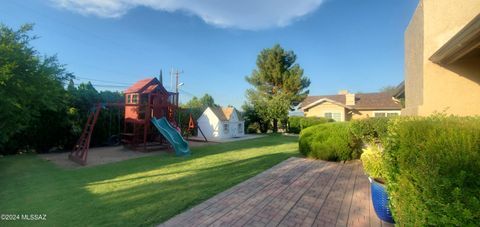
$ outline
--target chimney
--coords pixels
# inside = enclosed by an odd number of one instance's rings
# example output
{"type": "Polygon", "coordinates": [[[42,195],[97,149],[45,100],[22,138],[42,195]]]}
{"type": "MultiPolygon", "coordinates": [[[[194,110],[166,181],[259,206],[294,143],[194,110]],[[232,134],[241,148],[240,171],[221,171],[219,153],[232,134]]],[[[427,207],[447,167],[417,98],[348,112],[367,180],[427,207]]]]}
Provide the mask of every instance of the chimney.
{"type": "Polygon", "coordinates": [[[355,94],[348,93],[346,94],[345,95],[346,101],[346,105],[351,106],[355,105],[355,94]]]}
{"type": "Polygon", "coordinates": [[[348,94],[348,90],[340,90],[338,93],[338,95],[344,95],[348,94]]]}

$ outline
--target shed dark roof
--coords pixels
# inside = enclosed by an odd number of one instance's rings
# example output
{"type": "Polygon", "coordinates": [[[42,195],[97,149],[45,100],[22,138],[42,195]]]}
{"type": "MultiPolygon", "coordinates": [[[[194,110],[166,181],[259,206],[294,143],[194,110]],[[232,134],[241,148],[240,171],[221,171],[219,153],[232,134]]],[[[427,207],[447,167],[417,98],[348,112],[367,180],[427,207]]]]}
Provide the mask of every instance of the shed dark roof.
{"type": "Polygon", "coordinates": [[[225,115],[221,107],[209,107],[212,111],[217,117],[220,121],[228,121],[228,119],[225,115]]]}
{"type": "Polygon", "coordinates": [[[242,121],[243,119],[239,111],[238,111],[233,107],[228,107],[224,108],[220,107],[209,107],[212,111],[217,117],[220,121],[229,121],[234,111],[235,112],[236,112],[239,120],[242,121]]]}
{"type": "MultiPolygon", "coordinates": [[[[392,98],[392,95],[388,93],[363,93],[361,94],[355,94],[355,105],[349,105],[349,107],[356,109],[363,110],[361,109],[368,110],[376,110],[374,109],[383,110],[391,109],[394,110],[399,110],[402,108],[400,103],[395,102],[392,98]]],[[[299,105],[303,108],[321,99],[328,99],[337,102],[341,104],[346,105],[346,96],[342,94],[337,95],[315,96],[309,96],[299,105]]]]}

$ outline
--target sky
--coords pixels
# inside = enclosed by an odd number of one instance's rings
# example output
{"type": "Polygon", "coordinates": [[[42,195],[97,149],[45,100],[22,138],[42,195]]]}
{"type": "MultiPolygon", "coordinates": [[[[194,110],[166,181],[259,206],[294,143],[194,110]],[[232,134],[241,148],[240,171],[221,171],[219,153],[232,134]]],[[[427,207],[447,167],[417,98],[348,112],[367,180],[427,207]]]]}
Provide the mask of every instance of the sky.
{"type": "Polygon", "coordinates": [[[304,70],[304,75],[311,79],[310,95],[329,95],[345,89],[351,92],[378,92],[382,87],[396,85],[403,81],[404,65],[404,32],[419,0],[202,0],[21,0],[3,0],[0,4],[0,23],[16,29],[24,23],[35,23],[34,30],[31,34],[40,37],[31,43],[42,55],[57,55],[60,62],[77,77],[76,83],[91,81],[98,90],[123,90],[138,80],[150,77],[157,77],[162,69],[165,87],[171,89],[170,70],[181,70],[180,81],[184,84],[180,88],[180,101],[185,102],[194,96],[201,96],[206,93],[212,95],[218,104],[241,107],[245,100],[245,90],[252,87],[244,80],[256,66],[256,58],[261,50],[279,44],[285,49],[294,51],[297,56],[297,62],[304,70]]]}

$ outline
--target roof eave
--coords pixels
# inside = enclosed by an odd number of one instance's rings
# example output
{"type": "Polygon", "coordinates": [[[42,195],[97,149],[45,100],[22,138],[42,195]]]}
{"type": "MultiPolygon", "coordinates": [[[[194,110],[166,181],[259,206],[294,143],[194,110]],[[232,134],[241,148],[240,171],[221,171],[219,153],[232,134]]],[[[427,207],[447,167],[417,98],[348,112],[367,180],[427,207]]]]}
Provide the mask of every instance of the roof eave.
{"type": "Polygon", "coordinates": [[[353,107],[345,105],[336,101],[327,98],[323,98],[318,100],[314,102],[313,102],[306,106],[301,108],[302,112],[303,111],[307,110],[323,102],[329,102],[338,105],[347,109],[354,109],[353,107]]]}
{"type": "Polygon", "coordinates": [[[442,65],[447,65],[455,62],[475,49],[480,47],[480,13],[462,29],[448,41],[429,58],[432,62],[442,65]]]}

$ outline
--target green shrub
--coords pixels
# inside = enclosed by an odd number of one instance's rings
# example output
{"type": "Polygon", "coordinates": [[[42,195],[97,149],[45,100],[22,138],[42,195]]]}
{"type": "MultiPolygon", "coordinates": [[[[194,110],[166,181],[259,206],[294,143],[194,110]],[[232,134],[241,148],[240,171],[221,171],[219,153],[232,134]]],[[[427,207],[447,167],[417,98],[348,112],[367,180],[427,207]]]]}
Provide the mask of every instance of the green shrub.
{"type": "Polygon", "coordinates": [[[300,131],[306,128],[314,125],[321,124],[329,122],[332,122],[332,120],[327,118],[321,117],[310,117],[294,116],[290,116],[288,120],[288,132],[291,133],[300,133],[300,131]]]}
{"type": "Polygon", "coordinates": [[[322,117],[305,117],[300,120],[301,130],[302,128],[302,130],[309,127],[320,124],[331,122],[334,120],[322,117]]]}
{"type": "Polygon", "coordinates": [[[288,126],[287,131],[290,133],[299,133],[301,130],[300,120],[305,117],[297,116],[290,116],[288,119],[288,126]]]}
{"type": "Polygon", "coordinates": [[[349,131],[349,123],[344,122],[320,124],[305,129],[301,131],[299,142],[299,148],[301,153],[308,157],[332,161],[349,160],[359,158],[361,144],[359,140],[354,137],[349,131]]]}
{"type": "Polygon", "coordinates": [[[248,134],[255,134],[259,132],[260,130],[260,124],[256,122],[254,123],[252,123],[248,125],[247,130],[246,130],[248,134]]]}
{"type": "Polygon", "coordinates": [[[392,119],[389,125],[388,136],[385,151],[387,189],[391,199],[391,205],[396,221],[402,225],[407,226],[474,226],[479,224],[480,216],[480,118],[435,116],[426,118],[414,117],[392,119]]]}
{"type": "Polygon", "coordinates": [[[383,159],[383,153],[380,147],[375,145],[371,145],[365,148],[364,148],[360,158],[362,162],[365,172],[370,176],[376,179],[385,179],[386,170],[385,163],[383,159]]]}
{"type": "Polygon", "coordinates": [[[375,118],[369,118],[351,121],[351,131],[353,135],[360,139],[365,143],[374,144],[379,142],[387,136],[388,123],[391,118],[381,117],[375,118]]]}

